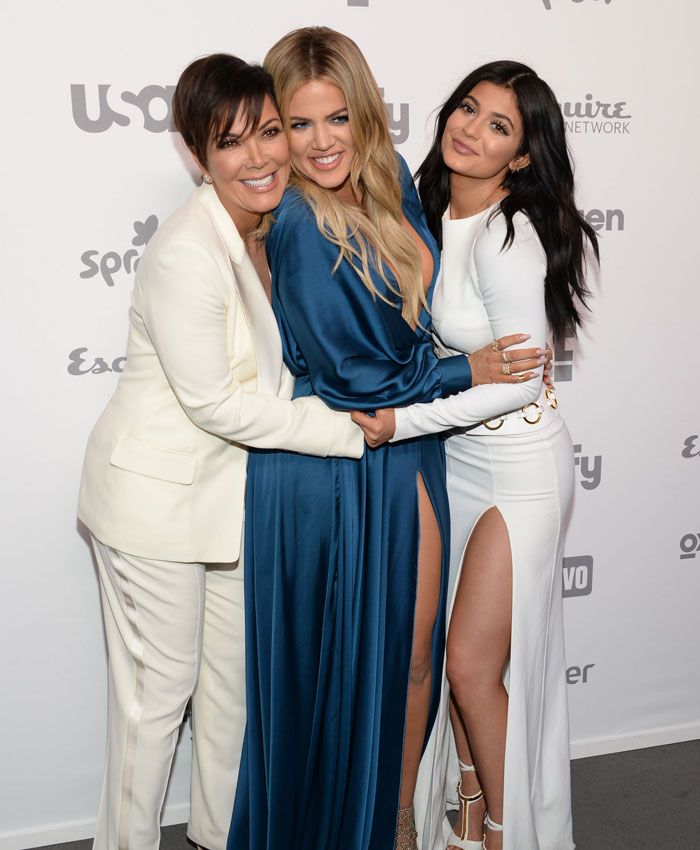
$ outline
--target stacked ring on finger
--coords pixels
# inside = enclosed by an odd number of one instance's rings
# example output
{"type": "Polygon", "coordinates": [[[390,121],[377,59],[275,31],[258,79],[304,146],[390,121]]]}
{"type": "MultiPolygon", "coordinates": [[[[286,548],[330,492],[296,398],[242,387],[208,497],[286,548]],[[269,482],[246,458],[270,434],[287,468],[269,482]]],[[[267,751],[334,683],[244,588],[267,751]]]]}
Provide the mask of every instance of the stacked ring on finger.
{"type": "Polygon", "coordinates": [[[501,367],[503,375],[510,375],[511,373],[511,364],[508,362],[504,362],[501,367]]]}

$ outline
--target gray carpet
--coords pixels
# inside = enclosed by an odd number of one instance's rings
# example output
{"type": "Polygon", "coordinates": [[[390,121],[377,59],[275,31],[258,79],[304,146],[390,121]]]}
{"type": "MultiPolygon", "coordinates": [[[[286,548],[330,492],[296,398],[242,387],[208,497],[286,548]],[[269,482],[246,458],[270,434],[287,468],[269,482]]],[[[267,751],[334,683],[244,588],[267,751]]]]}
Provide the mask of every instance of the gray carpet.
{"type": "MultiPolygon", "coordinates": [[[[574,832],[577,850],[700,850],[700,740],[686,743],[578,760],[572,762],[574,832]]],[[[186,840],[184,824],[163,828],[160,850],[193,850],[186,840]]],[[[51,850],[91,850],[90,840],[51,846],[51,850]]]]}

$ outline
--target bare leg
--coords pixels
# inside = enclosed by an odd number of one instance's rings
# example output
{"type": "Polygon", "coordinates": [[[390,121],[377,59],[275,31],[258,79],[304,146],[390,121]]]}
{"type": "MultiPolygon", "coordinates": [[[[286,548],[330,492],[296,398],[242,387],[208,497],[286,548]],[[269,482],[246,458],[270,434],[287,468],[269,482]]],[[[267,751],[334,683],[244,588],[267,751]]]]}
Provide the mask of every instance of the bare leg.
{"type": "Polygon", "coordinates": [[[434,510],[421,476],[417,480],[419,512],[420,538],[418,561],[417,592],[411,665],[408,693],[400,802],[400,808],[412,807],[419,763],[428,719],[432,677],[432,636],[439,603],[441,575],[441,538],[434,510]]]}
{"type": "MultiPolygon", "coordinates": [[[[468,765],[474,765],[474,760],[469,745],[465,727],[461,714],[453,696],[450,700],[450,715],[459,761],[468,765]]],[[[469,804],[469,810],[468,829],[465,838],[472,841],[481,841],[483,834],[483,823],[486,812],[486,800],[482,799],[469,804]]],[[[481,790],[481,785],[478,772],[468,771],[461,771],[462,794],[469,797],[473,796],[481,790]]],[[[463,814],[460,808],[459,816],[460,822],[463,814]]],[[[454,847],[454,845],[448,845],[448,849],[454,847]]],[[[460,801],[460,806],[467,805],[460,801]]]]}
{"type": "MultiPolygon", "coordinates": [[[[503,823],[503,800],[504,768],[508,697],[502,682],[503,669],[508,656],[511,638],[512,562],[510,543],[506,525],[498,509],[494,507],[484,513],[474,528],[465,554],[461,578],[455,599],[447,645],[447,673],[453,697],[467,731],[469,743],[485,793],[489,815],[496,822],[503,823]]],[[[503,834],[489,829],[487,833],[488,850],[502,850],[503,834]]]]}

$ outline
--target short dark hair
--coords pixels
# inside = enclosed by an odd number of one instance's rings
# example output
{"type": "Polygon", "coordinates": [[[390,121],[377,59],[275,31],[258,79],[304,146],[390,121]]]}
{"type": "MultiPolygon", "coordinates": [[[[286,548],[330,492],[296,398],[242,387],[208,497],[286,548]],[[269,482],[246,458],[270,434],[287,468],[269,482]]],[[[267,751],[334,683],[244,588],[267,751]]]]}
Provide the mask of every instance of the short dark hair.
{"type": "Polygon", "coordinates": [[[230,54],[216,53],[197,59],[185,69],[178,80],[173,99],[173,119],[175,127],[181,134],[186,145],[203,165],[207,165],[207,153],[210,143],[219,136],[227,133],[240,111],[244,113],[246,120],[246,130],[257,130],[266,96],[275,102],[272,78],[261,66],[250,64],[230,54]]]}

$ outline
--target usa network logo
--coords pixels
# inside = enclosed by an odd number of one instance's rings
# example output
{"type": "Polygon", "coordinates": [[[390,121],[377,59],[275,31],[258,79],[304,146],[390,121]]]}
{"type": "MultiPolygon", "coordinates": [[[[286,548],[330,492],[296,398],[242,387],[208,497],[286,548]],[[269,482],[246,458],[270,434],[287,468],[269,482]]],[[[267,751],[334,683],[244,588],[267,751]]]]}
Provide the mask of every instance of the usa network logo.
{"type": "Polygon", "coordinates": [[[140,113],[143,129],[149,132],[156,133],[175,130],[171,124],[171,103],[176,88],[171,85],[146,85],[137,92],[125,91],[121,92],[118,103],[115,95],[109,95],[111,84],[97,84],[97,104],[93,92],[90,96],[90,107],[88,107],[88,94],[85,84],[71,84],[70,89],[72,114],[75,124],[82,130],[89,133],[98,133],[107,131],[114,125],[125,127],[131,124],[133,113],[140,113]]]}

